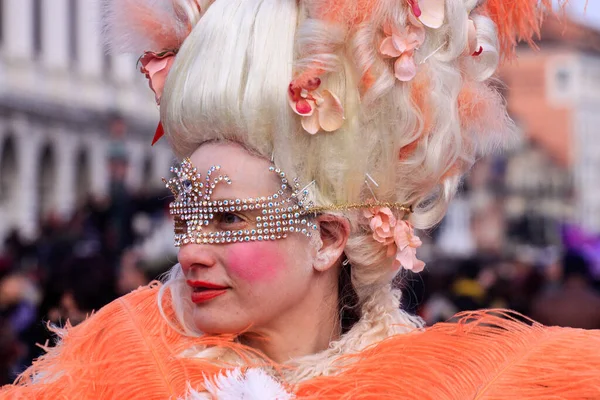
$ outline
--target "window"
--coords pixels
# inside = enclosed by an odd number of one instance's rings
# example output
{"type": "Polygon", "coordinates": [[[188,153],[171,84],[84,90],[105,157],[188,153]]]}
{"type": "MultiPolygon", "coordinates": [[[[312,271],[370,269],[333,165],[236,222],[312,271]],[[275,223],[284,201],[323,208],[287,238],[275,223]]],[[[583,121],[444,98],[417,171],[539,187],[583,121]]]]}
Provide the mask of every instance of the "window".
{"type": "Polygon", "coordinates": [[[568,69],[566,68],[559,68],[556,72],[556,85],[557,89],[561,92],[568,92],[570,87],[571,79],[570,73],[568,69]]]}
{"type": "Polygon", "coordinates": [[[142,179],[141,186],[144,190],[149,191],[156,187],[155,182],[153,175],[154,171],[153,157],[149,153],[143,158],[142,173],[142,179]]]}
{"type": "Polygon", "coordinates": [[[109,52],[108,49],[104,48],[103,59],[103,71],[102,71],[104,79],[110,80],[111,78],[113,66],[113,60],[112,56],[109,52]]]}
{"type": "Polygon", "coordinates": [[[54,205],[54,200],[56,184],[56,159],[55,154],[50,144],[46,144],[42,149],[40,163],[38,171],[38,185],[37,189],[39,204],[39,215],[43,218],[53,211],[54,205]]]}
{"type": "Polygon", "coordinates": [[[78,0],[69,0],[68,7],[68,18],[69,28],[68,32],[69,48],[69,54],[72,65],[76,65],[78,58],[78,0]]]}
{"type": "Polygon", "coordinates": [[[3,37],[4,25],[4,0],[0,0],[0,43],[3,43],[4,35],[3,37]]]}
{"type": "Polygon", "coordinates": [[[40,55],[42,51],[42,0],[33,0],[33,30],[34,28],[33,37],[33,50],[36,57],[40,55]]]}
{"type": "MultiPolygon", "coordinates": [[[[113,60],[108,48],[106,42],[102,46],[103,55],[102,64],[102,75],[106,80],[110,81],[112,73],[113,65],[113,60]]],[[[102,8],[102,20],[106,20],[108,10],[107,8],[102,8]]]]}
{"type": "Polygon", "coordinates": [[[0,203],[5,203],[10,202],[18,189],[16,185],[17,173],[17,164],[15,143],[13,138],[10,134],[1,145],[0,154],[0,203]]]}
{"type": "Polygon", "coordinates": [[[76,179],[75,183],[76,185],[77,205],[82,206],[91,192],[91,176],[89,154],[85,149],[81,149],[78,154],[76,160],[76,179]]]}

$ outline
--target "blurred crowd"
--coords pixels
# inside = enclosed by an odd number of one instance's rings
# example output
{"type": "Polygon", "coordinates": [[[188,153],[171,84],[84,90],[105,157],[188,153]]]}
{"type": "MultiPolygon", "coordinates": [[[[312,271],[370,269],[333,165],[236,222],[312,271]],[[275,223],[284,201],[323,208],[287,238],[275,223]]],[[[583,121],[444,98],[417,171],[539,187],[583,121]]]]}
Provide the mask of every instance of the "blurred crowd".
{"type": "Polygon", "coordinates": [[[507,258],[478,255],[462,260],[440,260],[436,263],[445,263],[444,268],[436,269],[436,265],[430,265],[428,272],[416,278],[406,279],[400,284],[405,288],[403,300],[405,307],[420,315],[429,325],[451,319],[457,312],[482,309],[509,309],[521,314],[524,321],[531,319],[550,326],[561,326],[588,329],[600,329],[600,277],[594,274],[594,259],[581,250],[568,248],[545,262],[525,257],[507,258]]]}
{"type": "MultiPolygon", "coordinates": [[[[176,250],[172,244],[172,224],[167,216],[169,197],[167,193],[131,193],[124,184],[125,163],[115,151],[111,164],[111,183],[110,196],[104,199],[91,198],[79,207],[70,220],[66,221],[51,216],[40,222],[40,234],[33,240],[25,240],[15,231],[6,238],[0,257],[0,384],[10,383],[28,365],[44,351],[41,346],[54,343],[56,339],[48,330],[49,324],[60,328],[68,322],[75,325],[115,298],[160,277],[176,262],[176,250]]],[[[449,320],[456,312],[486,308],[509,308],[545,324],[585,328],[600,328],[600,274],[594,274],[594,259],[576,246],[571,245],[544,260],[533,257],[509,257],[477,255],[464,259],[441,258],[430,262],[424,274],[407,274],[399,283],[403,288],[403,306],[424,318],[428,324],[449,320]]]]}
{"type": "Polygon", "coordinates": [[[67,322],[75,325],[106,304],[121,295],[157,279],[176,263],[176,254],[172,239],[172,224],[167,217],[170,198],[167,192],[132,193],[125,184],[127,165],[126,155],[117,143],[110,151],[110,192],[105,198],[90,198],[78,207],[71,218],[66,221],[55,215],[46,216],[39,224],[39,235],[33,239],[23,239],[16,230],[6,237],[0,253],[0,385],[12,382],[19,373],[44,351],[41,346],[55,344],[56,336],[49,332],[49,326],[63,327],[67,322]]]}

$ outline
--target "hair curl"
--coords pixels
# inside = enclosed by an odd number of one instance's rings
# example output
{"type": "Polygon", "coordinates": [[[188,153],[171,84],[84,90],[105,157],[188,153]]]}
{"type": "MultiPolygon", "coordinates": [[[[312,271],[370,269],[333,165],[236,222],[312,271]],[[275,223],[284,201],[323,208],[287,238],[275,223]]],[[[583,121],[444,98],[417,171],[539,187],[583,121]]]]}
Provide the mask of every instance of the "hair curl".
{"type": "MultiPolygon", "coordinates": [[[[419,74],[410,82],[405,83],[395,80],[390,60],[382,58],[377,50],[382,39],[384,21],[406,24],[407,12],[404,2],[385,0],[367,21],[352,27],[315,18],[302,3],[278,0],[216,0],[204,12],[181,47],[166,83],[161,104],[161,119],[170,143],[178,156],[188,156],[199,146],[208,141],[234,141],[267,159],[272,158],[281,169],[305,182],[315,181],[311,195],[316,205],[367,202],[375,194],[378,200],[414,205],[415,211],[410,221],[418,229],[429,229],[442,219],[464,173],[479,155],[499,143],[501,134],[512,130],[501,96],[488,82],[498,66],[497,36],[493,22],[485,15],[469,14],[476,0],[446,0],[446,24],[437,30],[427,29],[426,40],[415,54],[419,74]],[[337,132],[309,135],[301,129],[300,118],[288,107],[287,88],[292,78],[300,76],[317,65],[323,87],[338,95],[344,105],[346,121],[337,132]],[[463,55],[467,39],[467,24],[469,16],[474,20],[483,54],[477,58],[463,55]],[[370,188],[364,183],[367,173],[379,186],[370,188]]],[[[325,352],[298,360],[292,381],[298,381],[333,368],[333,355],[359,350],[392,334],[421,327],[423,322],[399,309],[400,292],[390,288],[394,276],[385,249],[373,239],[368,224],[358,211],[341,213],[351,222],[352,232],[344,252],[351,265],[351,279],[360,307],[360,320],[325,352]]],[[[186,325],[187,305],[184,300],[181,269],[176,265],[160,293],[170,288],[184,331],[188,334],[197,334],[192,326],[186,325]]]]}

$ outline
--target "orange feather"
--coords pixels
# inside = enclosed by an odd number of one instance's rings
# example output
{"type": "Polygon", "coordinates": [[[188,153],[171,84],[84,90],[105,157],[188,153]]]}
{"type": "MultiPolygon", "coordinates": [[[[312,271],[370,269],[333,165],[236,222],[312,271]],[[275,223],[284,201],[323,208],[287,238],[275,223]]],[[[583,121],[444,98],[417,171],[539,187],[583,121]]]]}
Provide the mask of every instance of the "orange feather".
{"type": "MultiPolygon", "coordinates": [[[[208,377],[215,375],[228,365],[195,358],[184,358],[179,355],[186,349],[213,346],[236,351],[243,359],[252,354],[251,350],[233,341],[233,336],[208,336],[197,338],[182,336],[169,326],[160,314],[157,305],[157,288],[155,284],[153,287],[140,289],[116,300],[103,308],[82,324],[62,331],[60,344],[52,348],[19,377],[15,386],[9,386],[0,391],[0,399],[33,399],[40,400],[71,399],[134,399],[155,400],[176,399],[186,394],[188,381],[200,386],[203,382],[203,374],[208,377]]],[[[169,304],[166,300],[165,309],[170,319],[175,316],[169,304]]]]}
{"type": "MultiPolygon", "coordinates": [[[[443,323],[415,333],[394,336],[372,346],[359,354],[346,355],[332,361],[339,365],[339,373],[302,382],[294,388],[298,399],[382,399],[389,398],[442,400],[447,399],[600,399],[600,332],[563,328],[548,328],[533,322],[524,323],[517,320],[513,314],[497,311],[480,311],[459,315],[459,323],[443,323]]],[[[175,399],[185,395],[188,384],[201,391],[205,379],[234,366],[220,361],[184,357],[181,353],[192,348],[214,347],[235,352],[249,366],[279,368],[261,357],[258,353],[235,342],[232,336],[207,336],[196,338],[182,336],[170,327],[159,313],[157,306],[157,285],[149,288],[142,288],[109,304],[82,324],[64,331],[61,343],[35,362],[13,385],[0,389],[0,399],[135,399],[154,400],[175,399]]],[[[173,319],[173,312],[167,301],[164,307],[168,318],[173,319]]]]}
{"type": "MultiPolygon", "coordinates": [[[[483,6],[483,11],[493,20],[497,27],[500,46],[503,59],[509,60],[514,57],[516,47],[519,41],[525,41],[532,47],[536,48],[534,40],[540,37],[540,31],[545,13],[552,13],[552,0],[487,0],[483,6]]],[[[566,4],[565,0],[562,5],[566,4]]]]}
{"type": "Polygon", "coordinates": [[[351,26],[358,24],[369,19],[379,4],[378,0],[315,0],[307,2],[309,14],[312,18],[320,19],[331,22],[351,26]]]}
{"type": "Polygon", "coordinates": [[[297,389],[298,399],[342,400],[359,399],[377,400],[387,398],[447,400],[482,399],[600,399],[600,332],[555,327],[549,328],[533,322],[525,323],[518,321],[513,314],[506,312],[479,311],[461,314],[459,323],[441,323],[426,330],[390,338],[357,355],[348,355],[338,363],[345,366],[339,375],[317,378],[304,383],[297,389]]]}

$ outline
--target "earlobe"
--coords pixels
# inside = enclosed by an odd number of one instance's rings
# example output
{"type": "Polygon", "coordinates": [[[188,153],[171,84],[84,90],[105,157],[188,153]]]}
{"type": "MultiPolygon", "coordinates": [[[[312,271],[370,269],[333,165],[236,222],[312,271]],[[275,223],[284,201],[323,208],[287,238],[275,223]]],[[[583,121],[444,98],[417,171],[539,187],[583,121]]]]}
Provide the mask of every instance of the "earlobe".
{"type": "Polygon", "coordinates": [[[321,242],[316,255],[314,263],[314,268],[321,272],[328,270],[339,263],[345,248],[350,232],[350,224],[344,217],[327,214],[318,216],[316,222],[319,228],[321,238],[321,242]]]}

